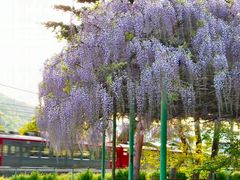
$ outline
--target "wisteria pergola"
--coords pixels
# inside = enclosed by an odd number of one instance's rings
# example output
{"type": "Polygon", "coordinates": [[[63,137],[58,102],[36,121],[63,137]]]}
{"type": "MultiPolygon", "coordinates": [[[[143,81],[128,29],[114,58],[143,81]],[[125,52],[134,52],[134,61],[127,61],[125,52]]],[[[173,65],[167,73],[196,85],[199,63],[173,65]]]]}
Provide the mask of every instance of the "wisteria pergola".
{"type": "MultiPolygon", "coordinates": [[[[130,114],[130,148],[134,143],[134,135],[133,128],[136,114],[138,120],[150,124],[155,119],[159,119],[161,114],[165,119],[168,105],[168,118],[190,116],[208,119],[237,118],[239,114],[240,78],[240,1],[234,0],[227,1],[219,0],[136,0],[133,4],[126,0],[114,0],[98,3],[92,8],[80,9],[80,23],[77,27],[77,32],[74,39],[56,56],[46,61],[43,74],[43,81],[40,85],[40,96],[41,102],[38,115],[38,126],[47,133],[52,146],[55,150],[70,149],[84,139],[81,135],[86,127],[91,141],[101,141],[98,135],[110,117],[117,113],[130,114]],[[161,112],[161,100],[164,105],[161,112]]],[[[166,153],[166,139],[162,139],[161,160],[161,180],[166,179],[166,153]]],[[[131,147],[129,165],[129,180],[133,179],[133,149],[131,147]]],[[[166,124],[162,122],[162,138],[166,131],[166,124]]],[[[104,170],[101,176],[104,180],[104,170]]]]}

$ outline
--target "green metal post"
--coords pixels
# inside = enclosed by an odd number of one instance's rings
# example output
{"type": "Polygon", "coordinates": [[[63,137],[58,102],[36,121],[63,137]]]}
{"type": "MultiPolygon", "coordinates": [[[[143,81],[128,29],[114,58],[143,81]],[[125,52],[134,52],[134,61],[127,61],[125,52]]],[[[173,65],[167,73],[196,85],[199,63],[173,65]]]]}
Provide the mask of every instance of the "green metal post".
{"type": "Polygon", "coordinates": [[[160,158],[160,180],[166,180],[166,164],[167,154],[166,150],[167,136],[167,94],[165,90],[162,91],[161,104],[161,141],[160,158]]]}
{"type": "Polygon", "coordinates": [[[72,180],[74,180],[74,169],[72,169],[72,180]]]}
{"type": "Polygon", "coordinates": [[[103,128],[102,143],[102,150],[101,165],[101,179],[104,180],[105,178],[105,123],[104,121],[103,128]]]}
{"type": "Polygon", "coordinates": [[[129,138],[129,167],[128,180],[133,180],[133,165],[134,149],[134,131],[135,115],[134,102],[131,102],[130,105],[130,117],[129,138]]]}
{"type": "Polygon", "coordinates": [[[114,95],[113,100],[113,135],[112,139],[113,137],[112,142],[112,180],[115,180],[115,168],[116,168],[115,166],[116,162],[115,164],[116,160],[116,122],[117,112],[117,108],[116,99],[114,95]]]}
{"type": "Polygon", "coordinates": [[[17,173],[17,169],[16,167],[14,174],[14,178],[16,179],[17,173]]]}

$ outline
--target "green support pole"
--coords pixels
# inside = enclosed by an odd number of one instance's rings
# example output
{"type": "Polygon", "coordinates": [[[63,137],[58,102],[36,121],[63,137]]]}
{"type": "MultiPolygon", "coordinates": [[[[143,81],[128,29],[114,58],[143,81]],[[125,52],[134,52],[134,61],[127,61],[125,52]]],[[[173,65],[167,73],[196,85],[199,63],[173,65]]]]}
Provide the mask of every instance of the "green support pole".
{"type": "Polygon", "coordinates": [[[160,158],[160,180],[166,180],[166,164],[167,154],[166,150],[167,136],[167,94],[165,90],[163,90],[161,100],[161,141],[160,158]]]}
{"type": "Polygon", "coordinates": [[[115,166],[116,162],[115,164],[116,160],[116,122],[117,112],[117,108],[116,99],[114,95],[113,100],[113,135],[112,139],[113,137],[112,142],[112,180],[115,180],[115,170],[116,168],[115,166]]]}
{"type": "Polygon", "coordinates": [[[105,123],[104,121],[103,127],[102,131],[103,129],[102,142],[102,150],[101,165],[101,179],[104,180],[105,178],[105,123]]]}
{"type": "Polygon", "coordinates": [[[129,138],[129,167],[128,180],[133,180],[133,165],[134,149],[134,127],[135,117],[134,102],[131,102],[130,105],[130,117],[129,138]]]}
{"type": "Polygon", "coordinates": [[[72,169],[72,180],[74,180],[74,169],[72,169]]]}

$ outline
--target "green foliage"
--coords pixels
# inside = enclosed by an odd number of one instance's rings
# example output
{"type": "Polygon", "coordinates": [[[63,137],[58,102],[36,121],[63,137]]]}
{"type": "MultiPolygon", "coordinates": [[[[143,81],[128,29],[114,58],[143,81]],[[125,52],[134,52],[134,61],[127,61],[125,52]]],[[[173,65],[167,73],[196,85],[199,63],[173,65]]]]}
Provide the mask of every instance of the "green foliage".
{"type": "Polygon", "coordinates": [[[31,119],[33,120],[27,123],[23,125],[25,126],[23,126],[19,129],[19,133],[23,135],[24,135],[29,132],[39,132],[39,130],[36,123],[36,118],[34,117],[31,119]]]}
{"type": "Polygon", "coordinates": [[[116,174],[116,178],[114,179],[119,180],[128,179],[128,171],[126,170],[120,170],[122,169],[118,170],[116,174]]]}
{"type": "Polygon", "coordinates": [[[93,173],[90,171],[88,170],[84,172],[79,174],[79,177],[78,175],[77,180],[92,180],[93,178],[93,173]]]}
{"type": "Polygon", "coordinates": [[[183,5],[187,3],[187,0],[177,0],[177,4],[178,3],[183,5]]]}
{"type": "Polygon", "coordinates": [[[0,131],[4,131],[5,129],[3,125],[0,125],[0,131]]]}
{"type": "MultiPolygon", "coordinates": [[[[160,172],[158,171],[156,171],[154,172],[149,175],[149,179],[152,180],[159,180],[160,178],[160,172]]],[[[177,172],[176,175],[176,179],[181,180],[187,180],[187,177],[185,173],[181,172],[177,172]]],[[[167,172],[167,176],[169,176],[169,172],[167,172]]]]}
{"type": "Polygon", "coordinates": [[[101,1],[95,1],[95,4],[89,9],[93,10],[97,9],[100,5],[101,7],[101,1]]]}
{"type": "Polygon", "coordinates": [[[175,102],[175,101],[179,100],[179,94],[177,93],[169,93],[168,96],[169,101],[171,102],[175,102]]]}
{"type": "Polygon", "coordinates": [[[15,176],[14,176],[9,179],[11,180],[27,180],[27,177],[24,175],[20,175],[22,174],[15,176]]]}
{"type": "Polygon", "coordinates": [[[187,180],[187,177],[185,173],[181,172],[177,172],[176,177],[176,178],[180,180],[180,179],[183,180],[187,180]]]}
{"type": "Polygon", "coordinates": [[[6,131],[6,132],[10,131],[14,131],[17,132],[21,126],[22,127],[25,123],[29,122],[34,115],[34,107],[30,106],[25,103],[12,99],[4,95],[0,94],[0,123],[2,130],[6,131]],[[27,115],[25,111],[29,112],[27,113],[27,115]]]}
{"type": "Polygon", "coordinates": [[[153,172],[153,173],[149,175],[150,180],[159,180],[160,178],[160,173],[157,171],[153,172]]]}
{"type": "Polygon", "coordinates": [[[103,79],[104,79],[107,84],[112,84],[112,80],[115,74],[113,73],[115,73],[122,70],[127,67],[127,62],[123,61],[116,63],[111,63],[113,64],[106,66],[107,65],[103,65],[99,67],[95,70],[99,77],[103,79]]]}
{"type": "Polygon", "coordinates": [[[115,62],[110,65],[106,66],[107,65],[103,65],[97,68],[96,71],[98,74],[104,73],[107,74],[113,73],[113,72],[124,69],[127,65],[127,62],[123,61],[121,62],[115,63],[115,62]]]}
{"type": "Polygon", "coordinates": [[[64,73],[68,73],[69,71],[69,69],[67,65],[63,62],[61,64],[61,69],[64,73]]]}
{"type": "MultiPolygon", "coordinates": [[[[101,175],[99,174],[93,174],[93,180],[101,180],[101,175]]],[[[108,176],[108,175],[107,173],[106,176],[106,180],[108,176]]]]}
{"type": "Polygon", "coordinates": [[[63,22],[59,22],[49,21],[42,24],[48,29],[52,29],[53,32],[55,32],[56,36],[57,39],[60,40],[64,40],[71,41],[74,37],[75,39],[75,34],[76,34],[77,30],[76,26],[71,24],[71,25],[64,24],[63,22]],[[76,32],[74,33],[72,32],[76,32]]]}
{"type": "Polygon", "coordinates": [[[232,176],[231,180],[239,180],[240,178],[240,172],[234,172],[232,175],[232,176]]]}
{"type": "Polygon", "coordinates": [[[54,98],[54,94],[51,92],[49,93],[48,93],[47,97],[50,98],[54,98]]]}
{"type": "Polygon", "coordinates": [[[35,171],[33,171],[30,175],[29,179],[30,178],[32,180],[37,180],[41,179],[41,177],[39,173],[35,171]]]}
{"type": "MultiPolygon", "coordinates": [[[[112,180],[111,174],[109,173],[108,172],[105,176],[105,179],[108,180],[112,180]]],[[[100,175],[100,180],[101,180],[101,176],[100,175]]]]}
{"type": "Polygon", "coordinates": [[[140,171],[139,178],[139,180],[146,180],[147,178],[147,173],[143,171],[140,171]]]}
{"type": "Polygon", "coordinates": [[[127,42],[131,41],[134,37],[134,34],[130,32],[126,32],[125,35],[125,41],[127,42]]]}
{"type": "MultiPolygon", "coordinates": [[[[30,175],[22,174],[10,177],[9,180],[70,180],[72,179],[72,175],[71,173],[58,175],[54,174],[42,174],[38,172],[32,172],[30,175]]],[[[101,175],[99,174],[95,174],[88,170],[82,173],[78,173],[74,175],[74,179],[79,180],[101,180],[101,175]]],[[[229,180],[227,179],[235,180],[239,180],[240,178],[240,172],[235,172],[231,174],[227,171],[220,171],[216,173],[216,180],[229,180]]],[[[152,173],[140,172],[139,179],[140,180],[158,180],[160,179],[160,175],[159,171],[156,171],[152,173]]],[[[128,178],[128,170],[118,170],[115,179],[118,180],[127,180],[128,178]]],[[[180,180],[184,180],[191,179],[190,177],[188,179],[187,177],[185,172],[177,172],[176,177],[176,179],[180,180]]],[[[106,173],[105,178],[105,180],[112,180],[111,175],[111,173],[106,173]]],[[[209,172],[206,171],[206,175],[205,176],[201,176],[201,179],[207,179],[207,176],[209,172]]],[[[0,180],[7,180],[3,177],[0,177],[0,180]]],[[[169,177],[169,172],[167,172],[167,176],[169,177]]]]}
{"type": "MultiPolygon", "coordinates": [[[[59,180],[71,180],[72,176],[72,174],[70,173],[66,174],[61,174],[56,176],[56,179],[59,180]]],[[[95,180],[95,179],[94,178],[94,180],[95,180]]]]}
{"type": "Polygon", "coordinates": [[[67,93],[65,94],[70,94],[72,89],[71,85],[71,81],[70,80],[66,80],[65,83],[65,87],[63,88],[63,92],[67,93]]]}
{"type": "Polygon", "coordinates": [[[227,175],[223,172],[219,172],[217,173],[216,174],[216,179],[219,180],[227,180],[227,175]]]}
{"type": "Polygon", "coordinates": [[[197,22],[197,26],[199,27],[203,27],[204,25],[204,21],[200,20],[197,22]]]}
{"type": "Polygon", "coordinates": [[[46,174],[48,175],[44,175],[42,178],[42,180],[55,180],[56,178],[56,174],[46,174]]]}
{"type": "Polygon", "coordinates": [[[144,150],[142,153],[142,155],[141,164],[142,168],[149,170],[154,170],[159,168],[159,162],[160,156],[159,151],[144,150]]]}
{"type": "MultiPolygon", "coordinates": [[[[39,174],[39,172],[34,171],[29,175],[20,174],[15,176],[15,175],[10,178],[10,180],[42,180],[41,174],[39,174]]],[[[49,180],[51,180],[50,178],[49,180]]]]}

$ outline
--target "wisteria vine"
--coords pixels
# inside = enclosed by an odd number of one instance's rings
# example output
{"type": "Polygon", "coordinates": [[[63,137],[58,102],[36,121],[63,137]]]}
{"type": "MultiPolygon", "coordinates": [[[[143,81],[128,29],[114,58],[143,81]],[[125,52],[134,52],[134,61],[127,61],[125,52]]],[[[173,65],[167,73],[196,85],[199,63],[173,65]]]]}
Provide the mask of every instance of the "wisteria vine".
{"type": "Polygon", "coordinates": [[[136,101],[137,115],[149,122],[159,118],[161,91],[163,87],[167,90],[171,116],[193,115],[197,113],[201,115],[207,110],[207,114],[217,112],[220,117],[223,113],[235,116],[239,115],[240,69],[240,3],[236,0],[227,1],[223,0],[158,0],[137,0],[132,4],[125,0],[113,0],[99,3],[93,7],[81,9],[80,22],[74,42],[70,42],[58,55],[46,61],[43,73],[43,80],[40,86],[40,105],[38,111],[38,125],[53,143],[56,150],[69,149],[72,145],[89,136],[87,134],[97,137],[99,122],[103,124],[111,116],[113,95],[116,99],[119,113],[128,113],[128,104],[130,100],[136,101]],[[215,108],[210,105],[215,102],[219,105],[215,108]],[[216,92],[211,95],[211,91],[216,92]]]}

